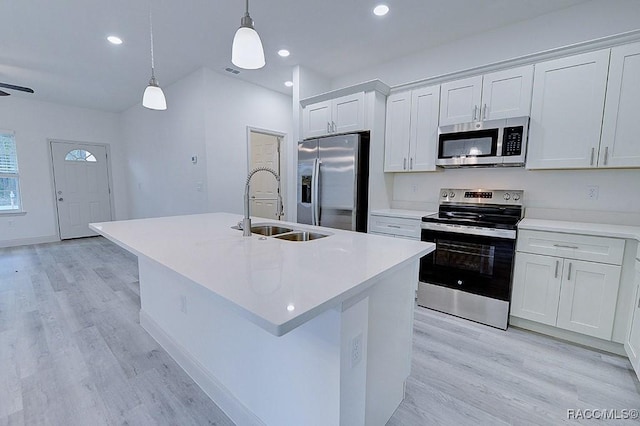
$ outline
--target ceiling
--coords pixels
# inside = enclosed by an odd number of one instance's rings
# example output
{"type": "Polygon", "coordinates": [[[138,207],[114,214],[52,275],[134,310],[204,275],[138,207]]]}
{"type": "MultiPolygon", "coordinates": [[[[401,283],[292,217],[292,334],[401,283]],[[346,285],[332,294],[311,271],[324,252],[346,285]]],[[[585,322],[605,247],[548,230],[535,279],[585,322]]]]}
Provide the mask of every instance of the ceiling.
{"type": "MultiPolygon", "coordinates": [[[[99,1],[76,0],[3,0],[0,5],[3,24],[0,28],[0,82],[32,87],[36,93],[32,95],[11,91],[14,96],[116,112],[122,111],[140,102],[150,76],[149,7],[153,9],[156,74],[161,86],[166,86],[205,66],[222,73],[230,63],[232,39],[244,10],[244,0],[150,0],[142,1],[120,0],[99,1]],[[109,34],[119,35],[125,42],[118,47],[105,41],[109,34]]],[[[588,0],[264,0],[251,0],[250,12],[264,45],[267,64],[262,70],[243,70],[236,77],[289,95],[292,89],[284,87],[283,82],[291,79],[293,66],[300,65],[332,78],[475,34],[582,3],[588,0]],[[388,4],[391,10],[384,18],[371,14],[372,7],[381,2],[388,4]],[[291,50],[291,57],[281,59],[276,53],[281,47],[291,50]]]]}

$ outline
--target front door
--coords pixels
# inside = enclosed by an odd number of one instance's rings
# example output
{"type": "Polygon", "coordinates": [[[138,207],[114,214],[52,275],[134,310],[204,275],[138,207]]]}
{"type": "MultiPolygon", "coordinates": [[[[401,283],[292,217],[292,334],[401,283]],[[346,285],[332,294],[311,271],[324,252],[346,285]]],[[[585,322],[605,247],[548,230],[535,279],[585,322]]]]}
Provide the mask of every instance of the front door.
{"type": "Polygon", "coordinates": [[[57,142],[51,141],[51,145],[57,210],[60,235],[61,239],[67,239],[98,235],[88,227],[88,223],[111,221],[111,209],[106,146],[85,144],[69,142],[57,142]]]}
{"type": "MultiPolygon", "coordinates": [[[[265,172],[259,172],[254,175],[251,182],[250,189],[251,216],[280,220],[280,218],[277,214],[278,190],[277,182],[272,174],[265,172]]],[[[252,170],[258,167],[268,167],[280,174],[279,150],[280,140],[279,136],[252,131],[250,133],[250,168],[252,170]]]]}

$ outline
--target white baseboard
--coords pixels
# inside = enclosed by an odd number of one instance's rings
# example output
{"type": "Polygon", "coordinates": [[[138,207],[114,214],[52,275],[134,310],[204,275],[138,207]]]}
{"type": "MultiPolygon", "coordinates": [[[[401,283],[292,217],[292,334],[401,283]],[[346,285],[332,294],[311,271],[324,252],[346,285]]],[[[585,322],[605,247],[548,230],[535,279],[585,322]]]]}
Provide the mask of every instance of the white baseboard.
{"type": "Polygon", "coordinates": [[[569,341],[576,344],[627,357],[623,345],[619,343],[604,340],[570,331],[557,328],[525,319],[509,316],[509,325],[520,328],[551,336],[561,340],[569,341]]]}
{"type": "Polygon", "coordinates": [[[221,383],[212,375],[178,343],[171,337],[165,333],[159,325],[144,311],[140,309],[140,324],[167,352],[180,366],[236,425],[266,426],[263,422],[240,401],[221,383]]]}
{"type": "Polygon", "coordinates": [[[0,240],[0,248],[13,247],[27,245],[39,244],[46,243],[59,242],[60,238],[56,235],[49,236],[26,238],[21,239],[5,240],[0,240]]]}

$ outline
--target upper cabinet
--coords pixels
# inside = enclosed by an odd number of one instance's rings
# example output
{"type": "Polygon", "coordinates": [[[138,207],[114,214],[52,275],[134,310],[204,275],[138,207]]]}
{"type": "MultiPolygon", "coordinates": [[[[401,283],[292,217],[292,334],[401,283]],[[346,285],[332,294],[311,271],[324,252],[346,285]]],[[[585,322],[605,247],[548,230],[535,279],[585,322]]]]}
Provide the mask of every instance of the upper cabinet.
{"type": "Polygon", "coordinates": [[[536,64],[532,99],[527,168],[539,169],[548,168],[584,168],[597,166],[609,60],[609,49],[548,61],[536,64]]]}
{"type": "Polygon", "coordinates": [[[387,100],[384,172],[405,172],[432,171],[436,169],[435,161],[438,125],[438,115],[440,96],[440,85],[391,94],[387,100]]]}
{"type": "Polygon", "coordinates": [[[365,130],[364,105],[364,92],[360,92],[329,100],[308,105],[303,110],[303,139],[318,137],[334,134],[353,132],[365,130]]]}
{"type": "Polygon", "coordinates": [[[609,70],[601,140],[598,158],[598,167],[640,167],[640,144],[638,140],[640,133],[640,42],[635,44],[620,46],[612,49],[609,70]]]}
{"type": "Polygon", "coordinates": [[[512,117],[528,116],[530,112],[531,95],[533,76],[533,66],[529,65],[468,78],[442,84],[442,97],[440,105],[440,118],[439,122],[441,126],[468,122],[501,119],[512,117]]]}

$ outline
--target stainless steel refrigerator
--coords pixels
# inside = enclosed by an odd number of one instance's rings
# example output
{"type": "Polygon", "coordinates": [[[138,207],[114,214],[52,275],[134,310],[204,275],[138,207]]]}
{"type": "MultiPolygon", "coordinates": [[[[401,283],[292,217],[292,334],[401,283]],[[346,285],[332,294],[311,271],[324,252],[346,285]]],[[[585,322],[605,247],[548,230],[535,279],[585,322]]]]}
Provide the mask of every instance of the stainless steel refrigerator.
{"type": "Polygon", "coordinates": [[[361,134],[348,134],[301,141],[298,145],[297,206],[297,222],[301,223],[363,232],[367,232],[368,187],[369,163],[369,140],[368,133],[361,134]]]}

